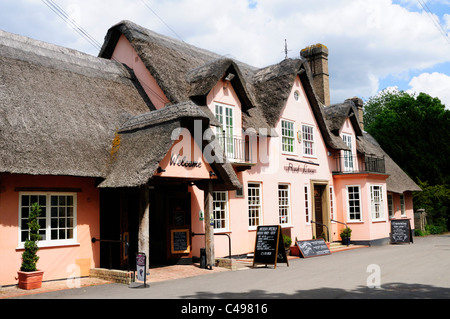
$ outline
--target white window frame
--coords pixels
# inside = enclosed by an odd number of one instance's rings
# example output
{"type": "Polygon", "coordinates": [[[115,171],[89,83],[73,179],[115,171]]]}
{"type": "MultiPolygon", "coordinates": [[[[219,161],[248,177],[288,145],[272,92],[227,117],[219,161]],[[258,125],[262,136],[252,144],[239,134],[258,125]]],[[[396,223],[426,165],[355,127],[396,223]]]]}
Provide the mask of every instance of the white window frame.
{"type": "Polygon", "coordinates": [[[344,142],[350,149],[349,151],[344,149],[343,154],[343,160],[344,172],[352,172],[355,170],[353,156],[353,136],[350,134],[342,133],[342,138],[344,142]]]}
{"type": "Polygon", "coordinates": [[[282,183],[278,184],[278,198],[279,216],[278,214],[279,220],[279,224],[283,226],[287,226],[291,224],[291,220],[290,195],[290,185],[285,183],[282,183]]]}
{"type": "Polygon", "coordinates": [[[311,212],[312,206],[311,208],[310,191],[310,186],[309,184],[305,184],[304,187],[304,196],[305,210],[306,224],[310,224],[311,222],[311,212]]]}
{"type": "Polygon", "coordinates": [[[225,151],[226,156],[231,159],[234,159],[235,155],[234,134],[235,129],[234,106],[215,102],[214,105],[214,114],[217,120],[222,126],[216,127],[216,135],[221,137],[220,142],[225,151]]]}
{"type": "Polygon", "coordinates": [[[295,154],[296,150],[295,143],[295,122],[290,120],[282,119],[281,122],[281,143],[282,141],[281,149],[283,154],[295,154]],[[292,126],[293,127],[288,127],[288,126],[292,126]]]}
{"type": "MultiPolygon", "coordinates": [[[[346,186],[347,200],[347,222],[362,222],[363,220],[362,204],[361,191],[361,186],[359,185],[348,185],[346,186]],[[354,205],[350,205],[350,194],[357,194],[354,192],[350,193],[350,188],[357,188],[358,190],[358,196],[359,198],[357,200],[359,204],[358,206],[359,208],[359,212],[360,218],[351,218],[351,214],[356,214],[355,212],[351,212],[351,208],[354,207],[358,207],[354,205]]],[[[352,199],[352,201],[356,201],[356,199],[352,199]]]]}
{"type": "Polygon", "coordinates": [[[229,231],[229,211],[228,191],[214,191],[213,194],[213,201],[214,231],[218,232],[229,231]],[[218,227],[218,220],[224,227],[218,227]]]}
{"type": "Polygon", "coordinates": [[[18,236],[18,248],[24,248],[25,241],[22,241],[22,234],[23,226],[28,220],[24,217],[22,220],[22,208],[29,207],[32,203],[31,198],[28,206],[24,206],[22,202],[23,196],[44,196],[46,199],[46,205],[41,207],[46,212],[40,212],[42,217],[45,213],[45,217],[40,218],[41,220],[45,220],[45,226],[39,230],[40,234],[45,234],[45,239],[40,240],[38,243],[38,247],[50,247],[70,245],[78,244],[77,241],[77,193],[69,192],[19,192],[19,211],[18,215],[19,219],[18,236]],[[58,226],[57,228],[52,228],[52,208],[56,209],[59,215],[59,210],[64,208],[65,215],[67,212],[67,208],[72,208],[72,214],[71,218],[73,223],[72,227],[60,227],[59,220],[64,217],[67,224],[68,219],[66,216],[58,216],[56,219],[58,226]],[[60,228],[68,229],[72,229],[72,238],[68,239],[51,239],[53,231],[63,230],[60,228]],[[52,196],[72,196],[72,205],[52,205],[52,196]]]}
{"type": "Polygon", "coordinates": [[[370,185],[369,189],[370,209],[372,220],[373,221],[381,221],[385,220],[385,212],[384,203],[385,205],[384,196],[384,189],[383,185],[370,185]]]}
{"type": "Polygon", "coordinates": [[[316,156],[315,145],[315,129],[314,125],[302,124],[302,152],[303,156],[310,157],[314,157],[316,156]],[[311,153],[310,153],[306,150],[310,150],[311,153]]]}
{"type": "Polygon", "coordinates": [[[248,214],[249,230],[256,230],[258,225],[262,225],[262,182],[247,182],[247,196],[248,214]],[[257,192],[259,194],[256,194],[256,190],[257,192]]]}
{"type": "Polygon", "coordinates": [[[394,204],[394,198],[393,194],[387,194],[388,200],[388,210],[389,218],[393,218],[395,217],[394,204]]]}
{"type": "Polygon", "coordinates": [[[406,217],[406,211],[405,202],[405,198],[404,194],[400,194],[400,203],[401,217],[406,217]]]}

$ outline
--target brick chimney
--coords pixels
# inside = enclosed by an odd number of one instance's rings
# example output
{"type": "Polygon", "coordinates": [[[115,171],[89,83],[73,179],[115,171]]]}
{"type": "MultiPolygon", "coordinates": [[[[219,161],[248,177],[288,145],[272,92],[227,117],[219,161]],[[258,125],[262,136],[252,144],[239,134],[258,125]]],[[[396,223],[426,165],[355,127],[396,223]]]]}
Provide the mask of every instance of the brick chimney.
{"type": "Polygon", "coordinates": [[[330,106],[330,91],[329,84],[328,61],[328,49],[325,45],[319,44],[315,44],[302,49],[300,53],[301,57],[305,58],[309,64],[313,75],[313,83],[315,91],[318,97],[320,102],[326,106],[330,106]]]}

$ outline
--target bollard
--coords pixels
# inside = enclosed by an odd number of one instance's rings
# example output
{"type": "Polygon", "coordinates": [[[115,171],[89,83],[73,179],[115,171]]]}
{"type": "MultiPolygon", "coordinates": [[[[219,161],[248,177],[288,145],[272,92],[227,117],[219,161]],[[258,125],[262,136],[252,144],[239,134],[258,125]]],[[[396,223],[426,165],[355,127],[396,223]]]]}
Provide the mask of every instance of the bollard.
{"type": "Polygon", "coordinates": [[[204,248],[200,248],[200,268],[205,269],[206,269],[206,249],[204,248]]]}

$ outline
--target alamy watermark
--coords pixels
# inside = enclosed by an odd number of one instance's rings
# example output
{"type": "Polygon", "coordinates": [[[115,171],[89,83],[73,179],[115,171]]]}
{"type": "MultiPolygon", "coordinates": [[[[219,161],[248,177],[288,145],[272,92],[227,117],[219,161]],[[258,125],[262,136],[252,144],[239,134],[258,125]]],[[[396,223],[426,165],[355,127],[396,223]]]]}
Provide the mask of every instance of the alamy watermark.
{"type": "Polygon", "coordinates": [[[279,158],[279,140],[273,141],[271,137],[278,136],[274,129],[261,128],[258,131],[252,128],[243,131],[238,135],[230,135],[227,131],[221,132],[215,129],[209,127],[204,130],[202,121],[195,119],[194,124],[193,133],[186,128],[178,128],[172,131],[171,138],[174,141],[178,141],[174,146],[172,150],[172,154],[182,154],[187,159],[198,159],[202,157],[208,164],[219,163],[232,163],[238,161],[245,161],[259,164],[261,168],[261,173],[272,174],[278,170],[279,158]],[[192,141],[194,141],[199,147],[193,147],[192,141]]]}
{"type": "Polygon", "coordinates": [[[371,274],[367,277],[367,279],[366,283],[368,288],[381,288],[381,268],[379,265],[375,264],[371,264],[367,266],[366,272],[371,274]]]}

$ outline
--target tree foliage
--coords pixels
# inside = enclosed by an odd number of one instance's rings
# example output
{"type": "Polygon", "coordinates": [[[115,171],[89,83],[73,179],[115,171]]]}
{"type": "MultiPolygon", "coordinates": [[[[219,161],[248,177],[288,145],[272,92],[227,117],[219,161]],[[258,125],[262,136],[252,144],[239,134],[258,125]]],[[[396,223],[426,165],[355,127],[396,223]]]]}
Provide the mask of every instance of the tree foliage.
{"type": "Polygon", "coordinates": [[[450,158],[450,111],[445,109],[445,107],[438,98],[434,98],[424,93],[415,96],[402,91],[389,91],[385,90],[378,95],[369,99],[365,106],[364,122],[365,128],[380,144],[393,160],[413,178],[428,182],[432,185],[443,184],[450,184],[450,166],[447,162],[450,158]]]}
{"type": "Polygon", "coordinates": [[[421,186],[424,191],[414,195],[415,208],[426,208],[431,223],[447,226],[450,218],[450,166],[448,162],[450,158],[450,111],[446,109],[439,99],[424,93],[420,93],[416,96],[403,91],[391,90],[385,90],[370,99],[365,103],[364,118],[365,129],[372,135],[391,158],[414,180],[421,186]]]}

